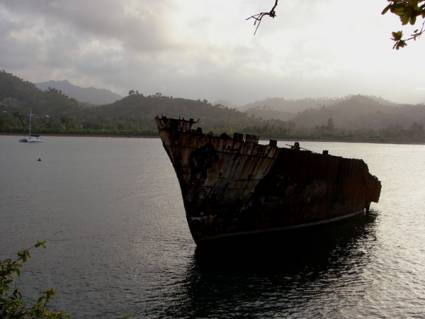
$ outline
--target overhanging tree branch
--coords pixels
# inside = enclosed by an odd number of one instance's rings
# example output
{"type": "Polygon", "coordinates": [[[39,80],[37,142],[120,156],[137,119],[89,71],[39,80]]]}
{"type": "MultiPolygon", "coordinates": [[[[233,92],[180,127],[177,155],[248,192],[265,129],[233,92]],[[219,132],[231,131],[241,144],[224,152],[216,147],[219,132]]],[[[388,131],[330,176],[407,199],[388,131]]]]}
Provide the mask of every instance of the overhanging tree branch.
{"type": "MultiPolygon", "coordinates": [[[[406,39],[402,31],[392,32],[392,40],[395,42],[393,48],[397,50],[406,46],[408,41],[414,40],[415,41],[425,33],[425,0],[387,0],[388,5],[383,9],[382,14],[389,12],[399,17],[402,25],[415,25],[418,19],[422,19],[422,23],[421,27],[415,30],[406,39]]],[[[275,10],[278,5],[278,0],[275,0],[274,4],[270,11],[266,11],[255,14],[247,18],[246,20],[254,20],[254,24],[255,28],[254,35],[256,34],[263,19],[266,15],[274,19],[277,15],[275,10]]]]}
{"type": "Polygon", "coordinates": [[[408,41],[412,40],[416,41],[417,38],[421,36],[425,31],[425,20],[424,20],[420,29],[416,29],[408,38],[403,38],[403,33],[402,31],[392,32],[392,40],[396,42],[395,43],[392,48],[397,50],[406,46],[408,41]]]}
{"type": "Polygon", "coordinates": [[[270,11],[266,12],[261,12],[257,14],[251,16],[246,19],[247,20],[253,19],[254,21],[254,26],[256,26],[254,33],[254,35],[255,35],[261,23],[264,16],[268,16],[272,18],[276,18],[276,14],[275,10],[278,4],[278,0],[275,0],[274,6],[272,7],[270,11]]]}
{"type": "MultiPolygon", "coordinates": [[[[398,16],[400,19],[402,25],[408,25],[406,24],[415,25],[418,19],[425,19],[425,0],[387,0],[389,4],[386,6],[382,12],[382,14],[386,14],[388,11],[398,16]]],[[[424,20],[420,29],[416,29],[409,37],[405,38],[402,31],[392,32],[392,39],[395,43],[393,48],[397,50],[406,46],[408,41],[415,40],[422,35],[425,31],[425,20],[424,20]]]]}

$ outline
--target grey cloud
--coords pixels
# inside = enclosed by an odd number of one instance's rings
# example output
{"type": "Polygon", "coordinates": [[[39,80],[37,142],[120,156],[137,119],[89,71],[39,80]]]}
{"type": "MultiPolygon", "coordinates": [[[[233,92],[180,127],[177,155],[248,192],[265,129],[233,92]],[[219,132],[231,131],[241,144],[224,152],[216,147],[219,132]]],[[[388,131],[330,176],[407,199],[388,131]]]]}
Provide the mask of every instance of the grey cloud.
{"type": "MultiPolygon", "coordinates": [[[[420,76],[423,72],[418,64],[409,69],[416,57],[412,52],[421,52],[421,40],[414,44],[413,51],[391,52],[389,40],[383,39],[378,45],[371,39],[363,49],[358,46],[344,22],[335,26],[333,21],[323,20],[312,13],[333,11],[330,4],[344,6],[337,1],[290,0],[288,6],[282,6],[277,19],[264,22],[260,33],[253,37],[251,25],[240,17],[240,12],[229,13],[221,10],[227,1],[205,0],[205,10],[198,14],[195,7],[200,4],[195,0],[185,0],[183,7],[181,0],[122,0],[69,0],[0,0],[0,67],[32,81],[58,80],[67,79],[79,85],[105,87],[124,94],[131,88],[147,94],[160,91],[164,94],[191,98],[224,99],[240,103],[272,96],[283,96],[289,98],[341,95],[355,93],[382,95],[387,98],[408,96],[408,86],[421,87],[420,76]],[[393,88],[394,79],[398,80],[398,94],[393,88]],[[228,26],[234,22],[238,25],[234,28],[228,26]],[[338,37],[339,28],[345,33],[338,37]],[[382,46],[389,47],[386,53],[382,46]]],[[[265,0],[235,0],[232,6],[236,8],[256,3],[262,9],[265,0]]],[[[360,19],[348,15],[339,20],[348,19],[347,26],[360,19]]],[[[380,37],[372,28],[368,34],[375,39],[380,37]]],[[[416,91],[415,96],[423,93],[416,91]]],[[[363,32],[368,26],[362,26],[363,32]]]]}
{"type": "Polygon", "coordinates": [[[67,31],[78,35],[85,34],[97,37],[102,40],[112,40],[120,43],[128,49],[141,50],[157,50],[173,46],[168,36],[163,17],[172,6],[168,0],[144,1],[138,1],[134,7],[126,6],[126,2],[111,0],[93,0],[89,1],[81,0],[68,1],[64,0],[1,0],[1,4],[13,13],[24,15],[27,19],[32,20],[36,17],[43,19],[47,30],[54,32],[63,25],[67,27],[67,31]]]}
{"type": "Polygon", "coordinates": [[[12,32],[22,30],[22,24],[11,18],[0,6],[0,67],[5,68],[16,69],[29,68],[34,61],[28,53],[31,52],[33,59],[37,57],[36,51],[37,46],[36,41],[31,41],[23,43],[12,36],[12,32]]]}

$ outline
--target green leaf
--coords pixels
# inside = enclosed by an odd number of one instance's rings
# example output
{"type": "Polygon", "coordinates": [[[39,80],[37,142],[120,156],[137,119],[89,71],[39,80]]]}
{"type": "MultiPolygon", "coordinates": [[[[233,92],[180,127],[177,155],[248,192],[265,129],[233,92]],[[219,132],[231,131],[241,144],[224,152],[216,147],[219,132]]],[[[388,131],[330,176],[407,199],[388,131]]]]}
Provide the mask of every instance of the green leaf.
{"type": "Polygon", "coordinates": [[[22,259],[22,262],[26,262],[31,256],[29,250],[25,249],[26,250],[22,250],[18,252],[18,256],[21,261],[22,259]]]}
{"type": "Polygon", "coordinates": [[[407,44],[405,40],[400,40],[398,41],[397,41],[393,48],[395,48],[396,50],[400,50],[399,49],[404,47],[408,45],[407,44]]]}
{"type": "Polygon", "coordinates": [[[389,9],[391,8],[391,4],[386,7],[384,9],[381,13],[382,15],[386,14],[389,9]]]}
{"type": "Polygon", "coordinates": [[[44,240],[39,240],[41,241],[37,241],[37,243],[35,245],[36,248],[43,247],[41,248],[46,248],[46,241],[44,240]]]}
{"type": "Polygon", "coordinates": [[[405,15],[403,15],[399,17],[401,18],[400,19],[402,23],[402,25],[406,25],[409,21],[409,16],[405,15]]]}
{"type": "Polygon", "coordinates": [[[394,38],[391,38],[395,41],[397,41],[401,40],[402,36],[403,38],[403,32],[401,31],[397,31],[399,32],[392,32],[392,37],[394,38]]]}

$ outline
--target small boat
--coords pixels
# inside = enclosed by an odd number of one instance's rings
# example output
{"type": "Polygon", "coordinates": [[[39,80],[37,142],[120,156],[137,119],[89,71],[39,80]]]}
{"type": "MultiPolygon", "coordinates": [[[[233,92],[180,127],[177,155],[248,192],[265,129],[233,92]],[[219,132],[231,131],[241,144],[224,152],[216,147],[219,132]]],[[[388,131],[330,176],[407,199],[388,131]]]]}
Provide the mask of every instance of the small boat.
{"type": "Polygon", "coordinates": [[[36,134],[32,134],[32,115],[33,117],[32,111],[30,111],[29,116],[29,127],[28,132],[29,130],[28,136],[26,136],[20,139],[19,142],[26,143],[36,143],[41,142],[41,140],[40,135],[36,134]]]}
{"type": "Polygon", "coordinates": [[[40,135],[34,134],[30,134],[32,135],[29,135],[20,139],[19,142],[26,143],[34,143],[41,142],[40,135]]]}

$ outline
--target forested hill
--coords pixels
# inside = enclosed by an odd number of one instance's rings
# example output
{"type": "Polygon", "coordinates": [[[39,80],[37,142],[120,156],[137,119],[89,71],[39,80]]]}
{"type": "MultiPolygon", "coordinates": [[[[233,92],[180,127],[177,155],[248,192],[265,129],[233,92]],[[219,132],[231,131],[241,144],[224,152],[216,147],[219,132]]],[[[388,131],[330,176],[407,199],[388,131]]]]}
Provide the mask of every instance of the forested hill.
{"type": "Polygon", "coordinates": [[[238,132],[257,134],[264,138],[294,139],[299,140],[334,140],[380,142],[425,143],[425,105],[400,105],[376,98],[359,95],[330,100],[327,105],[311,108],[314,103],[309,99],[290,103],[284,100],[286,106],[302,106],[297,113],[291,113],[290,119],[286,120],[288,108],[281,110],[276,106],[269,113],[265,112],[268,107],[264,105],[263,112],[242,112],[219,104],[213,105],[205,100],[194,100],[164,96],[159,93],[147,96],[131,90],[129,95],[111,104],[99,106],[87,106],[67,96],[57,89],[42,91],[32,84],[2,70],[0,74],[0,132],[24,133],[28,126],[28,115],[31,109],[33,113],[33,129],[36,133],[119,135],[130,136],[157,135],[154,117],[162,114],[171,117],[181,117],[199,119],[201,127],[207,132],[221,133],[226,131],[229,135],[238,132]],[[307,104],[301,105],[303,101],[307,104]]]}
{"type": "Polygon", "coordinates": [[[117,123],[120,129],[131,130],[142,127],[146,130],[153,131],[157,131],[153,120],[155,116],[162,114],[171,117],[181,117],[199,119],[202,125],[205,129],[217,132],[223,131],[232,132],[243,129],[256,124],[266,122],[256,120],[244,113],[221,105],[212,105],[206,101],[169,97],[158,94],[149,96],[145,96],[135,93],[124,98],[112,104],[97,107],[90,110],[87,113],[88,118],[95,123],[95,117],[101,117],[103,123],[117,123]]]}
{"type": "Polygon", "coordinates": [[[63,126],[61,123],[61,119],[76,117],[82,112],[83,108],[79,102],[64,95],[60,91],[52,89],[45,92],[41,91],[33,84],[17,77],[4,71],[0,71],[0,132],[24,132],[28,125],[28,115],[31,109],[35,115],[34,120],[34,127],[43,132],[58,132],[63,131],[63,126]]]}
{"type": "Polygon", "coordinates": [[[54,89],[51,89],[45,92],[40,90],[32,83],[21,79],[11,74],[4,71],[0,71],[0,106],[3,107],[3,114],[6,110],[10,110],[13,112],[23,112],[27,113],[31,109],[36,113],[42,113],[54,115],[57,114],[65,114],[75,112],[80,110],[80,103],[77,101],[66,96],[59,91],[54,89]]]}
{"type": "Polygon", "coordinates": [[[219,105],[213,105],[204,100],[194,100],[164,96],[160,94],[145,96],[133,90],[127,97],[108,105],[88,107],[65,95],[60,90],[52,89],[45,92],[40,90],[34,85],[4,71],[0,73],[0,132],[23,132],[27,129],[28,114],[31,109],[34,115],[33,125],[34,130],[40,133],[98,134],[137,135],[156,135],[157,131],[154,122],[154,117],[163,114],[167,116],[182,117],[200,119],[202,127],[207,131],[232,133],[236,131],[243,131],[253,133],[266,129],[270,136],[275,128],[277,134],[282,134],[287,124],[279,121],[267,121],[254,118],[242,112],[219,105]]]}

